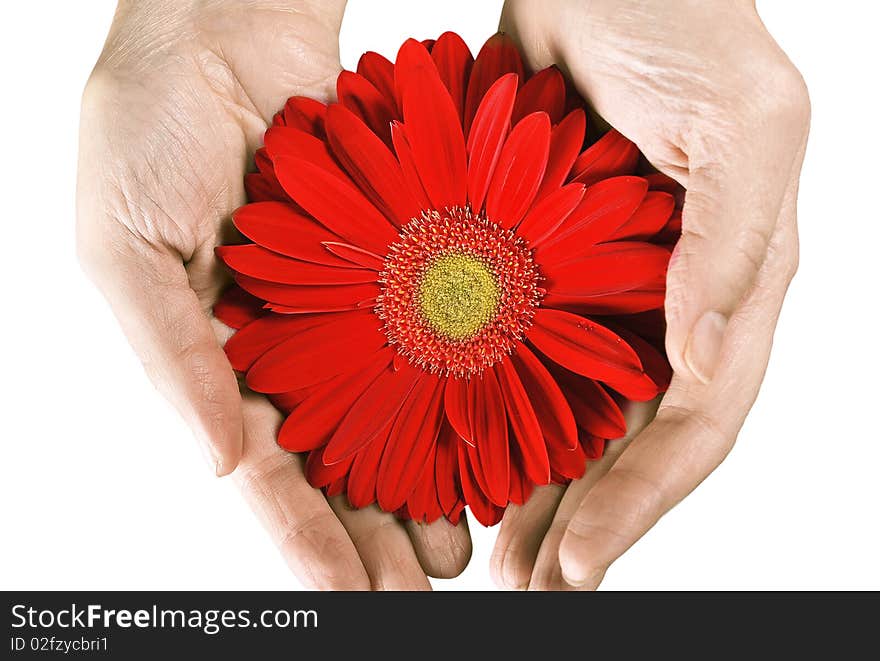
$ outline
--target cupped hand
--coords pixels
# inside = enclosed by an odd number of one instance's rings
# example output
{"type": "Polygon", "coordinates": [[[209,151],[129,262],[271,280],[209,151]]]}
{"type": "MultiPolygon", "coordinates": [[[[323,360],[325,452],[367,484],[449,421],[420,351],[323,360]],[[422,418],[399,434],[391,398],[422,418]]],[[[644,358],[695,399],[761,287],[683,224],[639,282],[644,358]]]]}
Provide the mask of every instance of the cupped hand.
{"type": "Polygon", "coordinates": [[[265,398],[241,390],[221,346],[231,331],[211,316],[211,309],[229,279],[214,257],[214,247],[229,240],[231,212],[246,201],[242,179],[273,115],[290,95],[303,95],[325,101],[333,97],[339,69],[338,35],[345,3],[341,0],[173,2],[169,0],[121,1],[106,44],[83,96],[77,199],[78,249],[84,268],[105,295],[151,379],[190,423],[218,476],[234,472],[248,501],[269,531],[297,576],[308,586],[339,589],[430,588],[426,575],[455,576],[469,560],[470,540],[466,525],[401,523],[376,508],[352,512],[340,497],[328,500],[305,481],[302,459],[279,448],[274,441],[282,417],[265,398]]]}
{"type": "Polygon", "coordinates": [[[564,69],[598,115],[636,143],[652,165],[687,188],[683,209],[682,236],[671,258],[667,280],[667,354],[676,374],[656,413],[644,404],[631,406],[627,438],[611,443],[606,457],[589,466],[584,477],[565,488],[550,486],[538,491],[524,507],[509,507],[502,524],[492,561],[496,581],[508,587],[550,589],[597,587],[609,565],[706,477],[728,454],[761,385],[785,291],[797,268],[796,198],[809,124],[809,101],[802,78],[763,26],[752,2],[745,0],[694,3],[681,0],[596,0],[588,4],[571,0],[507,0],[501,26],[519,41],[533,69],[555,64],[564,69]]]}

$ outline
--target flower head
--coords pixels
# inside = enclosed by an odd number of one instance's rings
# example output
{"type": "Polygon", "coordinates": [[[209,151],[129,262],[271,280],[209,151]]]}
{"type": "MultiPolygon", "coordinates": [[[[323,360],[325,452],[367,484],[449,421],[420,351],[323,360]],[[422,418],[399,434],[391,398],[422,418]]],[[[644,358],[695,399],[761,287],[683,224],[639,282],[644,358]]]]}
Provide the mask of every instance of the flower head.
{"type": "Polygon", "coordinates": [[[680,222],[673,182],[660,175],[635,176],[639,150],[613,129],[585,148],[586,119],[583,104],[554,67],[527,75],[517,50],[504,34],[491,37],[475,60],[457,34],[447,32],[435,42],[406,41],[393,63],[372,52],[361,57],[357,72],[343,72],[337,80],[338,103],[327,105],[300,97],[291,98],[269,128],[246,183],[249,200],[232,218],[249,243],[218,248],[218,255],[235,274],[236,284],[215,307],[215,315],[238,331],[225,346],[231,362],[253,390],[267,394],[287,416],[277,439],[288,451],[309,452],[307,478],[330,494],[345,493],[355,508],[373,503],[406,517],[429,521],[444,516],[456,523],[466,504],[484,525],[496,523],[508,502],[523,504],[535,486],[581,477],[587,461],[601,456],[606,441],[625,434],[621,402],[651,399],[666,389],[671,372],[662,350],[665,271],[680,222]]]}

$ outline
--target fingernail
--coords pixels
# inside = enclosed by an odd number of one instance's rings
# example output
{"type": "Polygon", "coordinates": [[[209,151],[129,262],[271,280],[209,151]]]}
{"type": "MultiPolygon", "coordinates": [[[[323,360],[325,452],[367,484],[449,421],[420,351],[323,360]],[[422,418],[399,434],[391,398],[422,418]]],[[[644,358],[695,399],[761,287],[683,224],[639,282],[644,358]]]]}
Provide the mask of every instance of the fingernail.
{"type": "Polygon", "coordinates": [[[564,582],[573,587],[577,588],[581,587],[585,585],[587,580],[586,578],[574,578],[570,576],[563,571],[562,575],[564,582]]]}
{"type": "Polygon", "coordinates": [[[221,459],[215,454],[214,449],[207,436],[202,433],[197,431],[195,435],[204,458],[207,463],[212,469],[217,477],[221,477],[228,474],[221,459]]]}
{"type": "Polygon", "coordinates": [[[703,383],[708,383],[713,377],[716,370],[724,335],[728,322],[727,316],[715,311],[711,311],[703,314],[693,327],[684,352],[684,359],[692,373],[703,383]]]}

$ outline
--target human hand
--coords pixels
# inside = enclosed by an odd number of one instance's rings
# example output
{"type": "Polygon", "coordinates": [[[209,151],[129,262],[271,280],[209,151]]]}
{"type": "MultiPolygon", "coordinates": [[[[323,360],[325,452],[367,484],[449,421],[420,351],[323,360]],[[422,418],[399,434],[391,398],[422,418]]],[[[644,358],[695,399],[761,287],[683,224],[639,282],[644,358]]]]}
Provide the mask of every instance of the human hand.
{"type": "Polygon", "coordinates": [[[589,466],[586,475],[566,488],[543,487],[524,506],[508,508],[493,554],[493,572],[500,585],[543,589],[596,588],[610,565],[719,464],[728,453],[761,385],[783,297],[797,266],[796,198],[809,124],[809,101],[802,78],[762,25],[753,3],[746,0],[695,3],[664,0],[575,2],[571,0],[507,0],[501,26],[518,40],[534,70],[556,63],[565,70],[598,114],[639,146],[651,164],[686,187],[681,237],[671,259],[667,280],[667,353],[676,375],[655,416],[643,404],[630,407],[627,438],[609,444],[605,458],[589,466]]]}
{"type": "Polygon", "coordinates": [[[245,202],[244,175],[272,117],[290,95],[302,95],[325,101],[335,96],[335,81],[339,70],[338,37],[345,1],[233,2],[177,2],[154,0],[147,2],[121,1],[103,52],[83,96],[77,200],[78,248],[83,266],[107,298],[151,379],[181,412],[201,440],[218,476],[235,472],[247,499],[272,535],[294,572],[307,585],[325,588],[429,588],[425,573],[447,577],[459,573],[470,556],[470,541],[465,523],[455,528],[443,520],[432,525],[404,524],[375,508],[354,512],[339,497],[328,500],[305,481],[302,459],[279,448],[275,441],[281,416],[264,397],[242,393],[220,344],[232,333],[210,313],[229,278],[214,258],[214,246],[230,242],[230,212],[245,202]]]}

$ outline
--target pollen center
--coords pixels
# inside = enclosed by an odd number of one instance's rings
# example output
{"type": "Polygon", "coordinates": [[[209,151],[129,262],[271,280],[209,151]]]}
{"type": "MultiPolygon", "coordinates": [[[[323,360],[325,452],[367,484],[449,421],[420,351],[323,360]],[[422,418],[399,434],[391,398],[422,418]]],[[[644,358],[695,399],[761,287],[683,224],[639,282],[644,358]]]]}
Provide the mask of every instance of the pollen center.
{"type": "Polygon", "coordinates": [[[452,208],[427,211],[402,228],[399,239],[389,247],[380,276],[380,291],[374,310],[381,320],[389,342],[403,356],[426,371],[456,377],[477,374],[508,357],[530,326],[544,292],[539,286],[540,276],[531,251],[513,230],[503,228],[482,215],[475,215],[467,208],[452,208]]]}
{"type": "Polygon", "coordinates": [[[431,327],[438,333],[453,339],[463,339],[472,335],[492,320],[497,310],[500,294],[498,283],[490,269],[481,259],[465,254],[448,254],[436,258],[426,270],[419,288],[419,300],[422,311],[431,327]]]}

